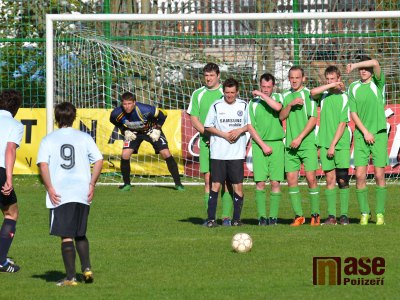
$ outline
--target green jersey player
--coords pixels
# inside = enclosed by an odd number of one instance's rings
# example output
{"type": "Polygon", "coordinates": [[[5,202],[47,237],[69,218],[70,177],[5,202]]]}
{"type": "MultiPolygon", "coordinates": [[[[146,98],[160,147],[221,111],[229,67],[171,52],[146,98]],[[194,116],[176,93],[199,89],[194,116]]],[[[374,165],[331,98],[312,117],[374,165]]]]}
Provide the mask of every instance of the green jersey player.
{"type": "Polygon", "coordinates": [[[388,163],[388,155],[387,151],[388,141],[388,136],[386,130],[386,118],[384,109],[385,103],[385,78],[378,61],[365,56],[357,63],[347,65],[346,71],[348,73],[358,68],[360,79],[350,84],[348,92],[351,115],[356,127],[354,134],[354,162],[356,169],[356,193],[361,212],[360,225],[367,225],[370,218],[370,208],[369,208],[366,182],[366,175],[368,163],[371,155],[372,155],[376,185],[376,225],[384,225],[385,204],[387,193],[386,188],[384,168],[388,163]]]}
{"type": "Polygon", "coordinates": [[[339,189],[340,205],[341,211],[340,224],[345,225],[349,224],[348,213],[349,187],[349,178],[348,171],[350,164],[350,151],[351,133],[350,128],[346,125],[349,121],[349,111],[348,98],[347,94],[343,92],[345,87],[341,79],[341,75],[339,69],[335,66],[329,66],[325,71],[326,84],[315,88],[311,90],[311,94],[312,98],[318,101],[320,106],[320,125],[318,133],[318,145],[320,149],[320,158],[323,170],[326,176],[326,186],[325,195],[327,200],[328,216],[323,225],[336,225],[336,200],[337,192],[335,187],[337,182],[339,189]]]}
{"type": "Polygon", "coordinates": [[[275,77],[269,73],[265,73],[260,78],[260,90],[254,90],[252,93],[255,98],[250,101],[248,108],[248,130],[252,138],[252,154],[254,179],[256,183],[256,203],[259,221],[259,225],[263,226],[268,225],[276,225],[281,197],[280,183],[284,178],[284,148],[283,139],[285,135],[283,128],[282,123],[279,119],[279,112],[282,108],[283,100],[282,95],[277,93],[273,93],[275,82],[275,77]],[[266,199],[265,182],[269,177],[271,186],[270,201],[270,210],[268,220],[266,216],[266,199]]]}
{"type": "Polygon", "coordinates": [[[319,191],[316,178],[316,170],[319,168],[318,163],[317,150],[314,129],[317,121],[317,109],[315,101],[310,98],[310,91],[302,84],[305,80],[304,71],[300,66],[293,66],[289,71],[289,78],[291,89],[283,93],[284,103],[284,107],[280,113],[280,119],[286,121],[285,160],[285,170],[288,183],[290,200],[295,214],[295,218],[291,226],[299,226],[305,223],[305,219],[303,213],[298,182],[298,177],[301,165],[303,162],[311,203],[311,225],[314,226],[320,225],[319,206],[319,191]]]}
{"type": "MultiPolygon", "coordinates": [[[[200,134],[200,153],[199,157],[200,163],[200,172],[204,174],[205,188],[204,202],[207,209],[208,203],[210,192],[210,159],[209,134],[204,129],[204,123],[210,108],[213,103],[223,97],[223,91],[222,86],[220,83],[220,71],[218,65],[214,63],[207,63],[203,69],[203,73],[205,85],[193,92],[187,112],[190,116],[192,125],[200,134]]],[[[225,221],[225,225],[231,225],[230,218],[233,205],[230,193],[225,193],[223,190],[222,201],[222,217],[225,221]]],[[[224,190],[229,190],[226,185],[224,190]]]]}

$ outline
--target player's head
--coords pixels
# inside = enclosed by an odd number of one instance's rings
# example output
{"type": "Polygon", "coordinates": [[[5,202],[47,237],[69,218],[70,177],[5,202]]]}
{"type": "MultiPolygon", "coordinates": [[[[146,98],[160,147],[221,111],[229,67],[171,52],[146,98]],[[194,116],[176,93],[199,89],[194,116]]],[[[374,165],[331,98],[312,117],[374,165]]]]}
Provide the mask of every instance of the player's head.
{"type": "Polygon", "coordinates": [[[219,85],[220,75],[220,71],[218,65],[214,63],[208,63],[203,67],[203,72],[205,84],[208,89],[214,89],[218,87],[219,85]]]}
{"type": "Polygon", "coordinates": [[[328,84],[341,81],[341,74],[339,69],[335,66],[331,65],[326,68],[324,74],[326,81],[327,85],[328,84]]]}
{"type": "Polygon", "coordinates": [[[59,128],[68,127],[72,127],[74,120],[75,122],[76,116],[76,109],[75,107],[72,103],[68,102],[63,102],[58,104],[57,104],[54,110],[55,118],[56,123],[59,128]]]}
{"type": "Polygon", "coordinates": [[[289,70],[289,79],[291,87],[294,91],[298,91],[302,89],[303,88],[303,84],[305,80],[304,69],[299,66],[292,66],[289,70]]]}
{"type": "Polygon", "coordinates": [[[230,104],[234,103],[238,95],[239,91],[239,85],[238,81],[233,78],[229,78],[224,81],[223,86],[224,98],[226,102],[230,104]]]}
{"type": "Polygon", "coordinates": [[[272,74],[268,73],[264,73],[260,78],[260,89],[261,91],[269,96],[271,96],[273,89],[275,85],[275,78],[272,74]]]}
{"type": "Polygon", "coordinates": [[[11,113],[13,117],[17,114],[18,110],[22,104],[22,97],[21,93],[17,91],[12,89],[7,89],[9,90],[4,90],[0,95],[0,110],[5,110],[11,113]]]}
{"type": "Polygon", "coordinates": [[[126,113],[131,113],[135,107],[136,99],[135,95],[133,93],[129,92],[124,92],[121,97],[122,105],[123,108],[126,113]]]}
{"type": "MultiPolygon", "coordinates": [[[[367,80],[372,77],[373,73],[373,67],[366,67],[362,68],[358,68],[360,77],[362,80],[363,81],[367,80]]],[[[368,56],[362,56],[359,61],[360,62],[368,61],[372,59],[368,56]]]]}

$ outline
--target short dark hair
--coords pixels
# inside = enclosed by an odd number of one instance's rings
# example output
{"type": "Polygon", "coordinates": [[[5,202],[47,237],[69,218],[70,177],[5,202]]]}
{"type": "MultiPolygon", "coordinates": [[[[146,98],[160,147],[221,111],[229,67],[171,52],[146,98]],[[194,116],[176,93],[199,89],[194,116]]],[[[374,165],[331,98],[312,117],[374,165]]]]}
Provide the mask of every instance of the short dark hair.
{"type": "Polygon", "coordinates": [[[76,118],[76,108],[72,103],[68,102],[63,102],[58,104],[57,104],[54,110],[55,118],[55,120],[59,128],[66,127],[72,127],[72,125],[76,118]]]}
{"type": "Polygon", "coordinates": [[[6,89],[8,90],[3,90],[0,95],[0,110],[5,110],[11,113],[13,117],[16,115],[19,109],[22,104],[22,94],[18,91],[11,89],[6,89]]]}
{"type": "Polygon", "coordinates": [[[130,92],[127,92],[123,93],[121,97],[122,101],[126,100],[135,101],[136,101],[136,98],[134,94],[130,92]]]}
{"type": "Polygon", "coordinates": [[[273,85],[275,85],[275,80],[276,80],[274,76],[272,74],[268,73],[264,73],[263,76],[262,74],[259,81],[261,85],[262,80],[264,80],[268,82],[268,81],[272,81],[273,85]]]}
{"type": "Polygon", "coordinates": [[[231,78],[226,79],[223,83],[223,89],[225,92],[225,88],[230,87],[236,87],[237,92],[239,89],[239,84],[237,80],[231,77],[231,78]]]}
{"type": "Polygon", "coordinates": [[[298,66],[294,65],[296,66],[292,66],[289,70],[288,74],[290,74],[291,71],[300,70],[302,74],[302,77],[304,77],[304,69],[302,67],[298,66]]]}
{"type": "Polygon", "coordinates": [[[203,70],[203,74],[207,72],[209,72],[216,71],[214,72],[218,75],[220,73],[219,66],[217,64],[213,63],[208,63],[204,66],[203,70]]]}
{"type": "MultiPolygon", "coordinates": [[[[372,60],[372,58],[368,56],[365,55],[361,57],[359,61],[360,62],[372,60]]],[[[372,75],[373,73],[373,67],[368,67],[364,68],[358,68],[360,69],[364,69],[371,73],[372,75]]]]}
{"type": "Polygon", "coordinates": [[[336,66],[330,65],[332,66],[328,66],[325,70],[324,75],[326,76],[327,74],[336,73],[338,76],[339,78],[341,75],[340,71],[336,66]]]}

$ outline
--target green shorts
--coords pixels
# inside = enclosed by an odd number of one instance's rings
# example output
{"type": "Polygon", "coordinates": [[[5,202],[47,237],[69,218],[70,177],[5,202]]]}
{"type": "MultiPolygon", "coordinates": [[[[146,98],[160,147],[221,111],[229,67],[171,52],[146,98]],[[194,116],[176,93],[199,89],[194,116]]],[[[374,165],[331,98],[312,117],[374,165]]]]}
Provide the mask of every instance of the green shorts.
{"type": "Polygon", "coordinates": [[[357,137],[354,142],[354,164],[357,168],[357,166],[367,166],[369,162],[371,153],[374,167],[384,167],[389,164],[388,151],[388,136],[385,130],[380,132],[374,135],[375,143],[371,145],[366,143],[363,137],[357,137]]]}
{"type": "Polygon", "coordinates": [[[288,148],[285,149],[285,171],[290,172],[299,171],[302,163],[303,163],[305,171],[314,171],[319,169],[317,149],[315,146],[315,149],[310,149],[300,150],[288,148]]]}
{"type": "Polygon", "coordinates": [[[350,167],[350,149],[343,149],[335,150],[335,152],[334,157],[330,158],[327,157],[328,148],[322,147],[320,149],[320,159],[322,167],[322,170],[327,171],[332,170],[338,168],[342,168],[346,169],[350,167]]]}
{"type": "Polygon", "coordinates": [[[269,178],[270,180],[279,181],[284,181],[284,146],[283,141],[269,141],[265,142],[272,148],[272,155],[265,155],[259,145],[255,143],[252,143],[252,155],[253,165],[254,181],[258,182],[265,181],[269,178]]]}
{"type": "Polygon", "coordinates": [[[200,165],[200,172],[203,173],[209,173],[210,171],[210,152],[209,145],[201,139],[200,142],[200,153],[199,157],[200,165]]]}

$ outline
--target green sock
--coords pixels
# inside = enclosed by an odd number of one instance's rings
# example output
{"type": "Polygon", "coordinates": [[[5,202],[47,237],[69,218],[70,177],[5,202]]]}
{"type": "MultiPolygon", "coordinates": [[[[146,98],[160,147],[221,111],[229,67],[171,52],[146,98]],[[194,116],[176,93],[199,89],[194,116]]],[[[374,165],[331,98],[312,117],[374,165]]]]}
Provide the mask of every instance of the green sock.
{"type": "Polygon", "coordinates": [[[356,195],[359,205],[361,213],[369,213],[370,211],[368,201],[368,188],[366,187],[362,189],[356,189],[356,195]]]}
{"type": "Polygon", "coordinates": [[[301,203],[300,191],[298,187],[289,187],[289,196],[291,203],[292,207],[294,211],[297,216],[303,216],[302,204],[301,203]]]}
{"type": "Polygon", "coordinates": [[[282,194],[281,192],[271,192],[270,195],[270,213],[269,217],[274,218],[278,218],[279,206],[282,194]]]}
{"type": "Polygon", "coordinates": [[[335,216],[336,218],[336,205],[337,189],[335,188],[333,189],[326,189],[325,191],[325,195],[327,203],[327,207],[328,215],[335,216]]]}
{"type": "Polygon", "coordinates": [[[310,188],[308,189],[309,193],[311,210],[311,214],[320,214],[319,201],[319,189],[318,187],[316,188],[310,188]]]}
{"type": "Polygon", "coordinates": [[[256,205],[257,209],[258,219],[259,219],[262,217],[266,218],[266,191],[264,190],[257,190],[256,188],[255,197],[256,205]]]}
{"type": "Polygon", "coordinates": [[[233,206],[233,199],[232,195],[228,192],[224,192],[223,190],[222,195],[222,218],[231,218],[233,206]]]}
{"type": "Polygon", "coordinates": [[[375,192],[376,198],[376,214],[384,214],[385,212],[385,204],[387,196],[387,191],[386,186],[384,187],[380,186],[376,186],[375,192]]]}
{"type": "Polygon", "coordinates": [[[208,209],[208,205],[209,197],[210,193],[205,193],[204,196],[204,202],[206,210],[208,209]]]}
{"type": "Polygon", "coordinates": [[[341,215],[348,216],[349,197],[350,193],[350,189],[349,188],[345,188],[343,189],[339,189],[339,193],[340,205],[341,215]]]}

